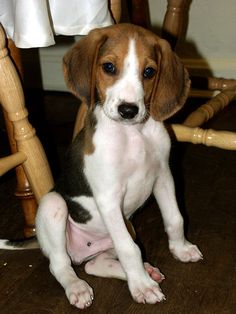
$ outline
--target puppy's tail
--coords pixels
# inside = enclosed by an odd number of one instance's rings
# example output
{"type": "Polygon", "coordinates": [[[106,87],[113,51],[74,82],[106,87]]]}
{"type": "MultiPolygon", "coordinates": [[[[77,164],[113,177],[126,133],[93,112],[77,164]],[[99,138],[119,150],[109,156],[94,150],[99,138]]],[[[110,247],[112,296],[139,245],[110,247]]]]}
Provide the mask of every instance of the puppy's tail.
{"type": "Polygon", "coordinates": [[[39,244],[36,237],[30,237],[30,238],[15,240],[10,240],[0,239],[0,249],[11,250],[16,250],[35,249],[39,249],[39,244]]]}

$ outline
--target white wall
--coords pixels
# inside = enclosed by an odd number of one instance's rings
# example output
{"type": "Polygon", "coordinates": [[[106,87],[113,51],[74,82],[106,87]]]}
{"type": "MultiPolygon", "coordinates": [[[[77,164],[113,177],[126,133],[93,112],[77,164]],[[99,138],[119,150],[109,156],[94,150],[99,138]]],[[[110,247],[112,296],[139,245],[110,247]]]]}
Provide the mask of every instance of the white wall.
{"type": "MultiPolygon", "coordinates": [[[[236,0],[193,0],[190,5],[189,17],[189,21],[186,40],[184,44],[178,52],[184,62],[193,73],[199,73],[206,72],[215,76],[230,78],[236,78],[236,0]]],[[[65,86],[61,68],[61,60],[64,53],[68,49],[69,45],[59,45],[58,47],[40,48],[40,56],[43,84],[44,88],[50,90],[68,90],[65,86]]],[[[156,29],[160,29],[165,13],[167,0],[149,0],[150,11],[152,26],[156,29]]]]}

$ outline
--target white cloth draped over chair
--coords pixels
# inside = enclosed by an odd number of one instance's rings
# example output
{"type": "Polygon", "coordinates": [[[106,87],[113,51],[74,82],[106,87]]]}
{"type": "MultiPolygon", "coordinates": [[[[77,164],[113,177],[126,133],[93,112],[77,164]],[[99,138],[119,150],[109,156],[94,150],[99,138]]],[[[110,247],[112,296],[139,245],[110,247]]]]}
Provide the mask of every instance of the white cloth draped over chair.
{"type": "Polygon", "coordinates": [[[0,0],[0,22],[4,28],[8,37],[12,39],[17,47],[21,48],[44,47],[55,44],[54,35],[85,35],[92,29],[99,27],[104,27],[112,24],[113,21],[108,8],[108,0],[0,0]]]}

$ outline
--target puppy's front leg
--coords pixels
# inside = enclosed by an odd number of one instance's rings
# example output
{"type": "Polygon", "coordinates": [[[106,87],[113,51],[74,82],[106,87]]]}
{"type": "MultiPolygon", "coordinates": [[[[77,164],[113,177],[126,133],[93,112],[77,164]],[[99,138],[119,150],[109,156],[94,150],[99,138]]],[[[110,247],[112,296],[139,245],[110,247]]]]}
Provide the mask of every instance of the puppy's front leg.
{"type": "Polygon", "coordinates": [[[165,298],[159,287],[158,283],[151,279],[147,272],[145,271],[141,257],[141,253],[139,248],[133,241],[125,225],[120,206],[115,197],[108,197],[104,194],[102,198],[97,198],[97,203],[105,224],[111,236],[117,254],[120,262],[126,274],[129,288],[132,296],[137,303],[148,303],[153,304],[161,301],[165,298]]]}
{"type": "Polygon", "coordinates": [[[165,229],[168,235],[169,243],[169,248],[172,253],[174,257],[184,262],[195,262],[202,259],[202,255],[200,251],[197,246],[192,244],[185,239],[184,232],[184,223],[178,207],[175,195],[175,191],[173,179],[169,168],[166,162],[166,166],[163,166],[160,171],[159,176],[154,186],[153,192],[158,203],[160,208],[164,223],[165,229]]]}

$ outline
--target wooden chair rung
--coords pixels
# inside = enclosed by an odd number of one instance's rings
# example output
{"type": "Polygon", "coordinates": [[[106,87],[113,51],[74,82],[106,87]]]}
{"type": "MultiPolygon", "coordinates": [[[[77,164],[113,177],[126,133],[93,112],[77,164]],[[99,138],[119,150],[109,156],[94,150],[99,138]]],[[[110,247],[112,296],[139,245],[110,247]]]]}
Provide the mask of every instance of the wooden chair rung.
{"type": "Polygon", "coordinates": [[[211,90],[222,90],[230,88],[236,87],[236,79],[228,79],[222,78],[208,77],[208,89],[211,90]]]}
{"type": "Polygon", "coordinates": [[[186,119],[183,124],[184,125],[190,127],[196,127],[200,126],[204,123],[206,122],[219,112],[222,110],[234,100],[236,99],[236,86],[231,87],[231,88],[224,90],[217,95],[201,106],[195,111],[190,114],[186,119]]]}
{"type": "Polygon", "coordinates": [[[6,157],[0,158],[0,176],[1,176],[11,169],[12,169],[17,166],[21,164],[27,160],[27,156],[22,152],[18,152],[6,157]]]}
{"type": "Polygon", "coordinates": [[[189,142],[193,144],[202,144],[208,146],[212,146],[228,150],[236,150],[236,134],[235,132],[223,131],[218,131],[210,129],[206,129],[206,130],[198,127],[194,128],[189,127],[182,125],[176,124],[172,124],[172,130],[173,130],[177,140],[181,142],[189,142]]]}

